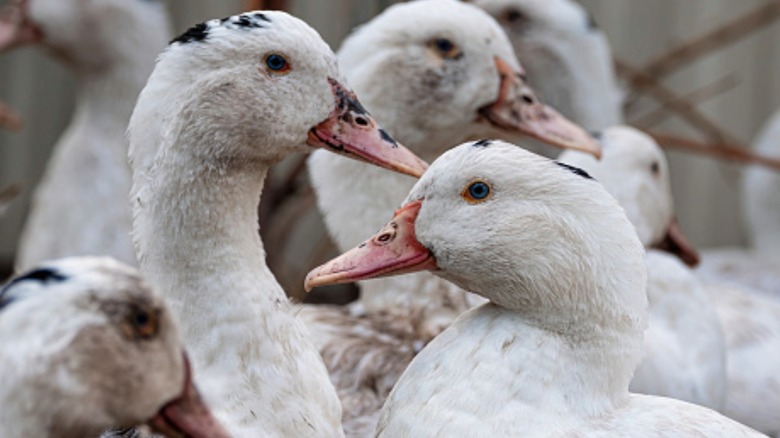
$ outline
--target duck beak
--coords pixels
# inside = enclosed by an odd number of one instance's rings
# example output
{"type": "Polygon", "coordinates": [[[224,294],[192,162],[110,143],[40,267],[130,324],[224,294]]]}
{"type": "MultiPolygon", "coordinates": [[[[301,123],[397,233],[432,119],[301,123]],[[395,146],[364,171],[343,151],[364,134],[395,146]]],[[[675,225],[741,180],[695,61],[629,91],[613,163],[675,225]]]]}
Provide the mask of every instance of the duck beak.
{"type": "Polygon", "coordinates": [[[518,132],[543,142],[557,147],[576,150],[592,154],[597,158],[601,158],[601,146],[595,139],[582,128],[569,120],[552,108],[544,104],[536,97],[535,93],[527,83],[524,71],[515,69],[502,59],[496,56],[495,63],[501,79],[498,100],[479,110],[481,116],[494,125],[500,128],[518,132]]]}
{"type": "Polygon", "coordinates": [[[41,30],[30,21],[27,15],[27,6],[28,0],[18,0],[3,7],[0,11],[0,52],[12,49],[21,46],[34,43],[41,41],[43,34],[41,30]]]}
{"type": "Polygon", "coordinates": [[[191,379],[191,371],[189,361],[185,353],[184,357],[185,371],[185,380],[183,393],[175,400],[167,404],[147,423],[154,431],[167,437],[210,438],[227,438],[231,437],[212,415],[201,398],[191,379]]]}
{"type": "Polygon", "coordinates": [[[437,268],[436,261],[431,252],[415,238],[415,222],[423,201],[419,200],[405,205],[397,210],[392,220],[372,238],[349,251],[311,271],[305,279],[306,292],[318,286],[351,282],[372,278],[397,275],[426,270],[433,270],[437,268]]]}
{"type": "Polygon", "coordinates": [[[308,136],[308,145],[315,147],[319,147],[391,170],[419,178],[427,168],[428,164],[406,148],[395,141],[386,131],[382,129],[369,113],[364,109],[353,93],[334,79],[329,78],[336,104],[335,108],[329,117],[310,130],[308,136]]]}
{"type": "Polygon", "coordinates": [[[700,261],[700,257],[697,251],[689,242],[682,232],[679,226],[676,218],[674,218],[671,223],[664,238],[660,242],[653,246],[654,248],[669,252],[677,256],[687,265],[692,268],[698,265],[700,261]]]}

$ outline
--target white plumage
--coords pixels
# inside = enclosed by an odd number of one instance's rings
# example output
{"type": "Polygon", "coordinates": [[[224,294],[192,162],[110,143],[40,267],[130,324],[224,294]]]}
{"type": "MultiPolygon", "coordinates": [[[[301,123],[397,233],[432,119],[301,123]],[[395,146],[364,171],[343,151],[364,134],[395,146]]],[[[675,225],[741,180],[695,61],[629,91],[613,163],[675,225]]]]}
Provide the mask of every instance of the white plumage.
{"type": "Polygon", "coordinates": [[[759,434],[708,409],[675,400],[628,393],[628,384],[640,357],[647,308],[644,249],[619,204],[597,183],[576,171],[508,144],[496,141],[485,146],[469,143],[450,150],[436,160],[407,197],[406,206],[398,211],[393,221],[364,245],[313,271],[306,280],[311,285],[431,268],[436,274],[492,301],[466,313],[418,354],[391,392],[378,424],[378,436],[587,436],[755,436],[759,434]],[[473,189],[476,182],[488,185],[489,195],[475,199],[486,191],[473,189]]]}
{"type": "Polygon", "coordinates": [[[233,436],[341,436],[341,406],[319,355],[309,340],[310,336],[265,263],[263,246],[257,232],[257,204],[269,166],[292,153],[309,150],[308,144],[327,147],[420,175],[425,165],[404,148],[382,135],[381,129],[342,85],[334,54],[314,30],[300,20],[281,12],[253,12],[197,25],[181,36],[163,53],[138,101],[129,126],[130,156],[133,178],[134,233],[142,272],[168,299],[179,322],[205,395],[233,436]]]}
{"type": "Polygon", "coordinates": [[[130,426],[147,422],[156,426],[168,424],[161,432],[204,438],[228,437],[200,401],[191,383],[180,337],[170,313],[160,298],[144,283],[135,270],[110,258],[76,257],[47,262],[15,279],[0,290],[0,360],[4,376],[0,385],[0,435],[6,438],[39,437],[80,437],[97,436],[106,429],[117,426],[130,426]]]}
{"type": "Polygon", "coordinates": [[[41,43],[51,50],[75,72],[78,80],[77,104],[70,124],[57,143],[40,184],[36,190],[30,213],[21,236],[16,264],[18,269],[26,269],[42,260],[73,255],[109,255],[127,263],[137,264],[131,238],[131,212],[127,197],[131,183],[130,169],[127,164],[127,145],[124,133],[136,98],[153,67],[155,57],[165,45],[170,35],[164,5],[158,2],[139,0],[27,0],[23,6],[26,18],[42,32],[41,43]]]}

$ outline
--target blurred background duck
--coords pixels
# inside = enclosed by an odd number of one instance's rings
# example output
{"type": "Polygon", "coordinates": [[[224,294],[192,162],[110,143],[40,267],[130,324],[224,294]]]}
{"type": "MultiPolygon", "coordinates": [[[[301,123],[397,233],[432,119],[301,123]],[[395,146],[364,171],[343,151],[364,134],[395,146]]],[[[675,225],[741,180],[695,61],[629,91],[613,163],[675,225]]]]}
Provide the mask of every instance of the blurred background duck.
{"type": "Polygon", "coordinates": [[[42,260],[73,255],[109,255],[127,263],[136,264],[131,237],[131,211],[127,198],[130,188],[130,172],[127,162],[127,145],[124,133],[137,96],[153,67],[156,56],[165,45],[171,34],[164,5],[160,2],[144,0],[18,0],[5,7],[13,9],[0,24],[0,50],[14,48],[33,43],[42,45],[74,72],[78,81],[77,103],[69,125],[56,144],[42,180],[36,190],[32,206],[21,237],[16,262],[17,269],[25,269],[42,260]]]}
{"type": "Polygon", "coordinates": [[[149,288],[135,270],[110,258],[74,257],[44,263],[16,278],[0,289],[0,359],[5,377],[0,385],[0,431],[3,437],[78,437],[97,436],[107,428],[148,423],[159,433],[167,437],[189,436],[195,438],[228,438],[227,434],[211,415],[191,381],[192,373],[174,320],[162,299],[149,288]]]}

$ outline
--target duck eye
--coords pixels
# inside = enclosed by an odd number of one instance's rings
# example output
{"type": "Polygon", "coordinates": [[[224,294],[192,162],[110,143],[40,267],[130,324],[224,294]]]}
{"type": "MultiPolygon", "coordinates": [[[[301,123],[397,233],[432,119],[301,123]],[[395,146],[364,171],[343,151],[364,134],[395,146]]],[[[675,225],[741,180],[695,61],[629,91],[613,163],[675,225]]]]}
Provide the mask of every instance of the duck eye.
{"type": "Polygon", "coordinates": [[[450,39],[446,38],[435,38],[431,44],[435,49],[443,58],[448,59],[457,59],[462,55],[458,46],[453,43],[450,39]]]}
{"type": "Polygon", "coordinates": [[[653,175],[658,175],[660,172],[660,166],[658,162],[657,161],[652,163],[650,169],[653,175]]]}
{"type": "Polygon", "coordinates": [[[143,339],[149,339],[156,335],[158,330],[158,319],[155,311],[145,308],[137,307],[132,309],[128,317],[127,325],[129,326],[130,330],[135,337],[143,339]]]}
{"type": "Polygon", "coordinates": [[[266,56],[265,61],[267,67],[273,72],[278,74],[282,74],[288,72],[291,68],[289,64],[283,56],[273,53],[266,56]]]}
{"type": "Polygon", "coordinates": [[[517,9],[512,8],[505,11],[503,15],[504,20],[510,24],[514,24],[526,21],[527,19],[526,15],[522,12],[517,9]]]}
{"type": "Polygon", "coordinates": [[[490,185],[486,182],[479,180],[470,183],[462,193],[461,196],[467,201],[471,203],[478,203],[482,202],[486,200],[490,197],[492,191],[490,185]]]}

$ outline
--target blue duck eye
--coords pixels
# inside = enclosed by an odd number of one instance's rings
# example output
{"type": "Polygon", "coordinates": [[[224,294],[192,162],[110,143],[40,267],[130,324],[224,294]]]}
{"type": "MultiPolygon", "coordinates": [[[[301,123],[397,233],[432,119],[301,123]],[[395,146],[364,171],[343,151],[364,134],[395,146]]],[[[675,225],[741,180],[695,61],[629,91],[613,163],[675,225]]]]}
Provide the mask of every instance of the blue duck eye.
{"type": "Polygon", "coordinates": [[[270,54],[265,58],[265,62],[269,69],[275,72],[279,73],[283,73],[289,71],[290,67],[286,60],[283,56],[273,53],[275,54],[270,54]]]}
{"type": "Polygon", "coordinates": [[[491,186],[487,183],[483,181],[474,181],[468,185],[462,194],[462,197],[471,203],[476,203],[481,202],[487,199],[491,194],[491,186]]]}

